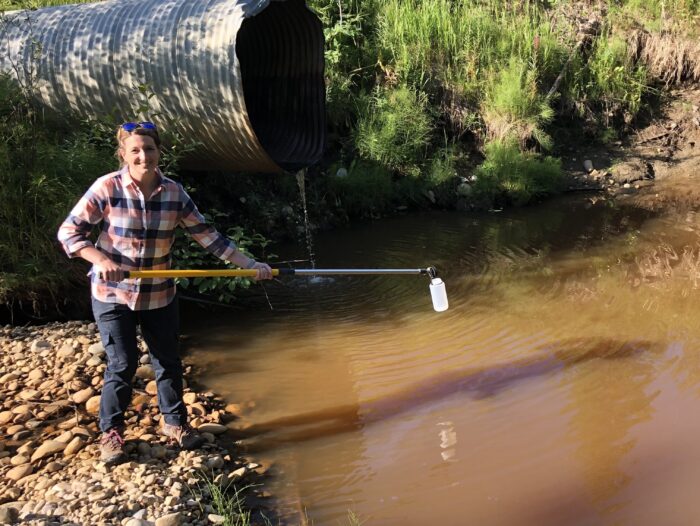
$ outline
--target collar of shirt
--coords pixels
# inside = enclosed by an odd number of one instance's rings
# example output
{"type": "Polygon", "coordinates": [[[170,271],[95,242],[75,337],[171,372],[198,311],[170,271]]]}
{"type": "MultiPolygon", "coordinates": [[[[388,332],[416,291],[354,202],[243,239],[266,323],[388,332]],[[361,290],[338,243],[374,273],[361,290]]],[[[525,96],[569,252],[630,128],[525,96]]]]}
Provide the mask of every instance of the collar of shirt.
{"type": "MultiPolygon", "coordinates": [[[[119,171],[123,186],[126,187],[132,185],[137,186],[135,182],[132,178],[129,171],[128,166],[123,166],[119,171]]],[[[162,173],[159,168],[156,168],[156,174],[158,177],[158,183],[154,190],[154,194],[159,191],[163,188],[164,178],[162,173]]]]}

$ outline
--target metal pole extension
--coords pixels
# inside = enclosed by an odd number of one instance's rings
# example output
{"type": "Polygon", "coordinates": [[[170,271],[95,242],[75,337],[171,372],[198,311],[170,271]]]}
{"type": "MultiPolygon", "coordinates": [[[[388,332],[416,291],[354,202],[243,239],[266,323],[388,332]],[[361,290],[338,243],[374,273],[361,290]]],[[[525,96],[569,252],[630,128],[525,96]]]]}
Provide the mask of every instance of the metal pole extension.
{"type": "MultiPolygon", "coordinates": [[[[433,266],[423,269],[285,269],[272,269],[273,276],[295,275],[306,276],[351,275],[426,275],[432,278],[437,274],[433,266]]],[[[258,270],[250,269],[215,269],[193,270],[168,269],[166,270],[142,270],[125,272],[125,278],[180,278],[205,277],[255,277],[258,270]]]]}

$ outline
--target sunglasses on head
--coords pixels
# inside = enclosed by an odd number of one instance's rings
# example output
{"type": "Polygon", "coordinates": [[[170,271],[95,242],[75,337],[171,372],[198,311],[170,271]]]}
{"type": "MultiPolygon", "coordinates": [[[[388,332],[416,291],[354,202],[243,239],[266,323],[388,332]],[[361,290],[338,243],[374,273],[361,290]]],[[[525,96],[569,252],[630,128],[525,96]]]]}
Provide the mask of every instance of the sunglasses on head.
{"type": "Polygon", "coordinates": [[[128,122],[121,124],[120,128],[127,132],[131,132],[139,128],[150,130],[157,130],[156,125],[151,122],[147,121],[141,122],[128,122]]]}

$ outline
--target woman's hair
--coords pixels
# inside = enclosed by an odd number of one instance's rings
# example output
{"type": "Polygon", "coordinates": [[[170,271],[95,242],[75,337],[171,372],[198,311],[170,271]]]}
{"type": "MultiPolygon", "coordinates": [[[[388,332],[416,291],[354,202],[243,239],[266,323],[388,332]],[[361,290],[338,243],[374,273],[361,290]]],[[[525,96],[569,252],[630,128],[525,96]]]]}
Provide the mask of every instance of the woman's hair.
{"type": "Polygon", "coordinates": [[[161,141],[157,129],[139,127],[127,132],[121,125],[117,131],[116,137],[118,145],[115,155],[119,161],[120,165],[124,166],[124,160],[120,151],[123,145],[124,140],[133,135],[138,135],[151,137],[154,141],[156,146],[160,151],[161,147],[161,141]]]}

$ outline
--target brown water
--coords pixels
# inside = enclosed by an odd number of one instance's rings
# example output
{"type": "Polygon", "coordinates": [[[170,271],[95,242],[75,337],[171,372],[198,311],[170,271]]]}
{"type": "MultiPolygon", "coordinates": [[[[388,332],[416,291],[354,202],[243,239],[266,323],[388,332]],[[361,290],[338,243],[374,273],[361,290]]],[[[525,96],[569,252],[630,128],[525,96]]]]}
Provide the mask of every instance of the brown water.
{"type": "MultiPolygon", "coordinates": [[[[451,309],[443,314],[432,311],[427,278],[404,276],[322,279],[297,278],[265,286],[273,311],[263,302],[247,311],[233,311],[186,325],[193,356],[203,368],[203,382],[233,402],[255,401],[245,423],[250,425],[243,443],[259,457],[272,459],[277,467],[276,495],[290,523],[300,523],[299,510],[315,525],[346,524],[350,509],[366,524],[513,525],[681,525],[700,524],[700,340],[698,235],[700,220],[693,212],[659,218],[632,207],[620,208],[578,196],[527,209],[481,215],[450,213],[396,218],[320,236],[315,240],[317,267],[422,267],[436,265],[447,285],[451,309]]],[[[282,258],[301,255],[283,247],[282,258]]]]}

